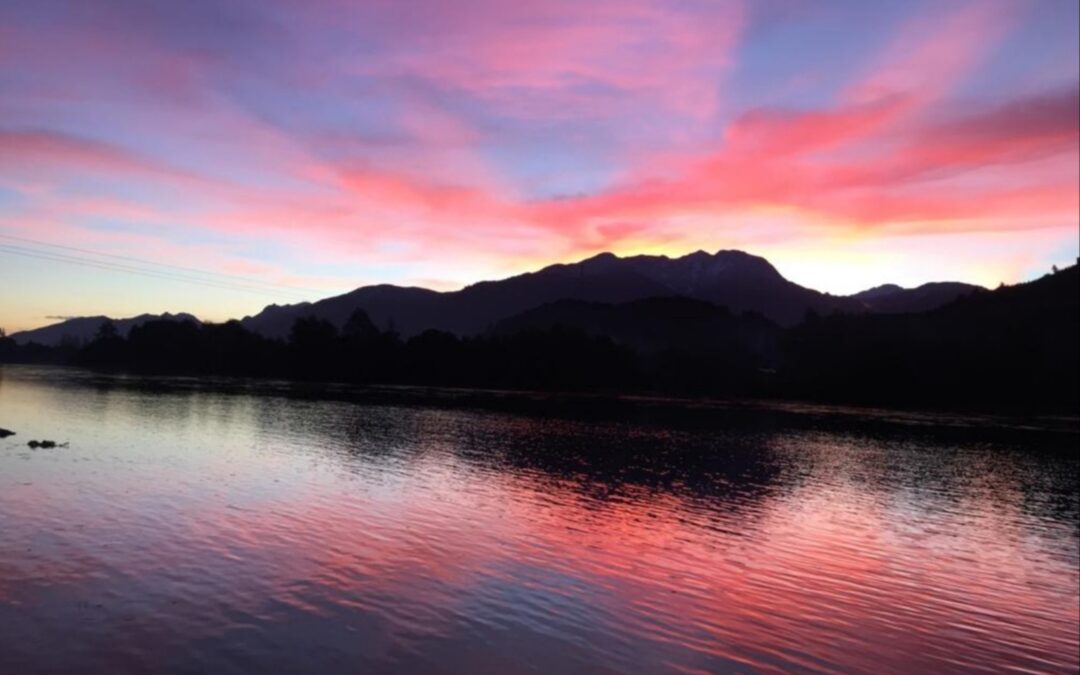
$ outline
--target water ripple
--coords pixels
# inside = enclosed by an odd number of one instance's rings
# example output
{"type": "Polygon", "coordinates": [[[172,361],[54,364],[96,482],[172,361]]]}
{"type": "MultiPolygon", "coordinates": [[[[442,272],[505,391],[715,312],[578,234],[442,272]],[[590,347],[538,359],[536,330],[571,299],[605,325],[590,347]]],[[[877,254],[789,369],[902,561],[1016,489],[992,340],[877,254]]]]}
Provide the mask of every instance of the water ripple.
{"type": "Polygon", "coordinates": [[[678,428],[642,423],[533,418],[499,413],[290,399],[271,391],[203,391],[192,381],[169,387],[131,386],[132,378],[58,378],[42,368],[0,371],[0,422],[21,432],[0,444],[0,672],[176,672],[685,673],[747,672],[1075,672],[1080,665],[1080,510],[1075,453],[1053,450],[1036,431],[998,441],[933,432],[929,417],[891,430],[803,426],[725,423],[678,428]],[[67,450],[26,451],[22,435],[72,440],[67,450]]]}

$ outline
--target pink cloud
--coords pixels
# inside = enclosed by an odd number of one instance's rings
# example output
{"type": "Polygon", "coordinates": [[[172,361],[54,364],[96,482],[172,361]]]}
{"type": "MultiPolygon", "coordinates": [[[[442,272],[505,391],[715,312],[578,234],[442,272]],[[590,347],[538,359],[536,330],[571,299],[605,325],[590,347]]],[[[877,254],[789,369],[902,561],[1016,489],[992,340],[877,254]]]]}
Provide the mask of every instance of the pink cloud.
{"type": "Polygon", "coordinates": [[[37,166],[44,166],[50,170],[83,171],[101,171],[132,176],[172,179],[191,179],[191,175],[175,170],[114,145],[51,131],[10,131],[0,130],[0,165],[7,175],[37,166]]]}
{"type": "Polygon", "coordinates": [[[702,117],[715,109],[715,81],[729,65],[744,21],[740,3],[718,3],[701,12],[681,13],[665,3],[646,0],[583,3],[553,0],[529,3],[475,2],[428,8],[437,18],[438,27],[403,34],[399,50],[387,62],[368,65],[364,72],[415,76],[447,88],[469,92],[506,112],[524,116],[610,114],[625,103],[625,95],[655,97],[654,104],[702,117]]]}
{"type": "MultiPolygon", "coordinates": [[[[666,174],[637,172],[651,179],[632,180],[604,193],[537,206],[535,216],[564,232],[594,232],[598,223],[658,223],[689,214],[718,216],[766,204],[811,213],[817,222],[835,222],[838,227],[878,228],[898,220],[935,220],[937,228],[985,228],[987,218],[1005,213],[1016,214],[1076,214],[1076,181],[1041,178],[1038,184],[1025,186],[1030,161],[1059,156],[1077,163],[1078,109],[1076,88],[1033,96],[978,113],[948,114],[942,122],[942,113],[959,105],[949,100],[953,87],[981,62],[1003,36],[1011,15],[1008,7],[977,3],[943,16],[919,18],[900,30],[893,46],[886,48],[874,67],[844,90],[834,106],[816,110],[755,109],[736,118],[726,129],[722,146],[699,154],[663,158],[666,174]],[[969,175],[988,176],[993,165],[1001,167],[991,184],[967,181],[969,175]]],[[[582,233],[581,242],[589,249],[591,239],[582,233]]]]}
{"type": "MultiPolygon", "coordinates": [[[[337,27],[387,39],[376,59],[361,51],[321,62],[320,44],[303,44],[296,62],[267,55],[247,71],[227,56],[232,43],[197,48],[174,44],[173,35],[139,34],[137,63],[117,42],[116,26],[104,21],[85,31],[61,30],[37,40],[31,32],[2,29],[43,61],[43,74],[106,73],[64,89],[62,80],[44,76],[25,97],[0,102],[0,110],[28,119],[63,102],[98,120],[126,111],[115,127],[87,125],[95,137],[11,128],[0,131],[0,183],[14,186],[41,228],[50,223],[56,233],[120,247],[125,237],[137,251],[206,261],[206,250],[167,243],[196,233],[240,243],[232,253],[212,260],[231,269],[285,276],[283,265],[261,266],[242,252],[277,245],[298,259],[357,265],[400,265],[444,284],[605,249],[624,252],[704,241],[717,247],[733,240],[776,243],[826,231],[844,233],[1021,230],[1076,216],[1077,87],[1026,96],[995,106],[962,100],[957,91],[996,49],[1015,19],[1010,8],[986,2],[950,7],[904,24],[826,103],[736,109],[723,97],[747,20],[739,3],[710,3],[691,13],[660,1],[507,3],[486,0],[411,8],[405,3],[347,4],[335,13],[318,4],[288,17],[327,36],[337,27]],[[563,199],[529,199],[531,186],[511,178],[487,150],[508,140],[541,145],[567,120],[603,121],[616,146],[604,149],[616,175],[606,187],[563,199]],[[95,240],[85,225],[90,219],[112,219],[142,227],[146,240],[127,233],[95,240]],[[368,120],[353,103],[366,96],[385,97],[386,119],[368,120]],[[725,229],[757,208],[785,214],[733,233],[725,229]],[[262,104],[283,81],[295,86],[271,113],[262,104]],[[104,186],[92,199],[73,190],[88,175],[104,186]],[[653,115],[667,123],[655,136],[641,131],[653,115]],[[100,104],[129,98],[140,102],[136,110],[100,104]],[[317,98],[338,86],[347,96],[317,98]]],[[[279,25],[272,34],[286,48],[298,49],[293,25],[279,25]]],[[[6,48],[0,58],[10,68],[13,50],[6,48]]]]}
{"type": "Polygon", "coordinates": [[[871,59],[864,75],[848,86],[841,96],[841,103],[848,104],[873,101],[903,93],[914,95],[911,102],[923,104],[931,102],[945,95],[987,57],[1016,22],[1019,6],[1012,2],[989,0],[985,1],[947,6],[945,10],[915,16],[900,27],[890,42],[876,59],[871,59]]]}

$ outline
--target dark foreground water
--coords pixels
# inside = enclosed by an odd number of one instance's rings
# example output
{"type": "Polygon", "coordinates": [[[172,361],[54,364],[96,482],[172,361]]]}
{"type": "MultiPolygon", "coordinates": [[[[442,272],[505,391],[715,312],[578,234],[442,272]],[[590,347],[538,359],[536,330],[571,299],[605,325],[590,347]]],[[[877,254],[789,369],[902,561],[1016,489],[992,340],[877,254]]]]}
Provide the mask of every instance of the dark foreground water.
{"type": "Polygon", "coordinates": [[[934,427],[927,424],[864,424],[858,416],[841,416],[824,425],[801,417],[755,413],[697,416],[693,424],[536,418],[493,412],[296,399],[271,392],[221,392],[184,379],[162,387],[62,369],[0,368],[0,424],[19,433],[0,442],[0,673],[85,672],[715,673],[733,671],[874,672],[1075,672],[1078,666],[1078,465],[1075,434],[934,427]],[[71,442],[68,448],[30,450],[25,442],[40,437],[71,442]]]}

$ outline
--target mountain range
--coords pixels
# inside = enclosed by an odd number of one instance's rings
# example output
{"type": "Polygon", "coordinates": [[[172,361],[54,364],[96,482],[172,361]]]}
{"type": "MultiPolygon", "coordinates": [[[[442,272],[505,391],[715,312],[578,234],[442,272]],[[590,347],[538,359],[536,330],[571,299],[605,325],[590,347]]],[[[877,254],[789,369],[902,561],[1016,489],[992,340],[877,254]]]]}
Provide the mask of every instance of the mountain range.
{"type": "MultiPolygon", "coordinates": [[[[811,312],[819,315],[918,312],[932,309],[985,288],[957,282],[932,283],[909,289],[889,284],[848,296],[836,296],[800,286],[784,278],[766,259],[739,251],[722,250],[712,254],[702,251],[675,258],[645,255],[620,257],[607,252],[575,263],[551,265],[540,270],[495,281],[480,282],[456,291],[441,292],[423,288],[382,285],[369,286],[315,302],[268,306],[258,314],[240,319],[245,328],[269,338],[285,339],[297,318],[312,316],[329,321],[340,328],[356,309],[364,310],[379,329],[393,329],[405,338],[432,329],[468,336],[539,320],[538,312],[547,312],[546,322],[559,312],[572,311],[590,313],[588,320],[612,327],[620,321],[614,316],[600,317],[606,310],[588,309],[588,303],[621,304],[657,298],[683,298],[725,308],[732,314],[754,313],[783,327],[793,326],[811,312]],[[564,303],[559,307],[542,309],[553,303],[564,303]]],[[[64,338],[80,341],[91,339],[106,317],[84,317],[12,335],[17,343],[59,344],[64,338]]],[[[133,326],[155,318],[196,320],[189,314],[162,315],[113,320],[122,336],[133,326]]],[[[682,309],[707,314],[711,312],[702,305],[682,304],[682,309]]],[[[725,321],[730,319],[701,316],[696,321],[725,321]]]]}
{"type": "Polygon", "coordinates": [[[33,342],[47,346],[57,346],[66,342],[80,344],[88,342],[94,338],[103,323],[111,321],[116,328],[119,336],[126,337],[132,328],[153,320],[191,321],[197,323],[201,323],[195,316],[185,313],[171,314],[167,312],[161,314],[146,314],[124,319],[115,319],[105,316],[76,317],[51,325],[31,330],[15,333],[10,336],[21,346],[33,342]]]}

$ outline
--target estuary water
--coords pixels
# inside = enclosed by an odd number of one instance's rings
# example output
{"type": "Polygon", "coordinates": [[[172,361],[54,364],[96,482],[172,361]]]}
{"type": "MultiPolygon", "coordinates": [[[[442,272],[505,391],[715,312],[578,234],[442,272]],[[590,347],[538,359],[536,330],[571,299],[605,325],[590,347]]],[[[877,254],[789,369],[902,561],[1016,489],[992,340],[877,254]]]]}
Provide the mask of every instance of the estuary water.
{"type": "Polygon", "coordinates": [[[409,401],[408,395],[298,396],[289,387],[228,385],[202,380],[105,376],[72,369],[0,366],[0,426],[18,433],[0,441],[0,672],[427,673],[1021,672],[1066,674],[1080,668],[1080,504],[1076,434],[1069,424],[1050,432],[983,421],[843,411],[700,410],[685,419],[646,412],[612,415],[541,415],[409,401]],[[67,447],[30,449],[29,439],[67,441],[67,447]]]}

